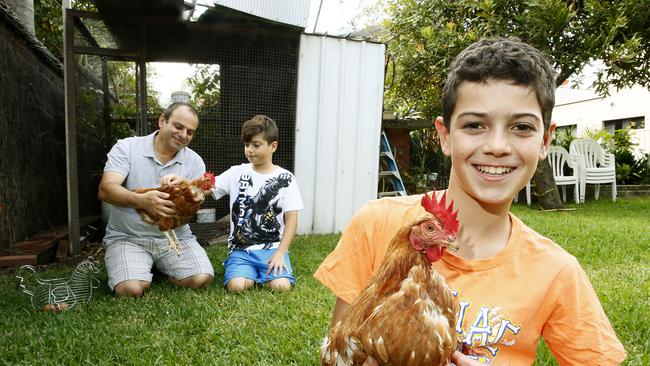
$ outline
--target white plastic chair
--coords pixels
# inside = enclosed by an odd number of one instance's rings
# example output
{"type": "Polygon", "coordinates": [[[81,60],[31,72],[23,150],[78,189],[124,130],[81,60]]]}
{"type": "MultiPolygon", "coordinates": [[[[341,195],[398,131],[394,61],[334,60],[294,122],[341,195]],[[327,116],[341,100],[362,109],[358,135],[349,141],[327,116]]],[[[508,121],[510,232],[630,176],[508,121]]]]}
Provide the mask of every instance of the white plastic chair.
{"type": "Polygon", "coordinates": [[[566,202],[566,185],[574,185],[574,201],[579,204],[579,189],[578,170],[579,162],[576,157],[569,154],[563,146],[551,146],[549,149],[547,158],[552,169],[556,185],[561,186],[563,202],[566,202]],[[564,168],[567,164],[572,170],[572,175],[565,175],[564,168]]]}
{"type": "Polygon", "coordinates": [[[570,145],[570,154],[576,157],[579,162],[578,171],[580,201],[584,203],[586,188],[586,184],[595,184],[595,199],[598,200],[599,194],[600,184],[612,183],[612,200],[615,201],[617,196],[616,183],[615,161],[613,154],[606,153],[600,145],[595,141],[591,139],[574,139],[570,145]]]}

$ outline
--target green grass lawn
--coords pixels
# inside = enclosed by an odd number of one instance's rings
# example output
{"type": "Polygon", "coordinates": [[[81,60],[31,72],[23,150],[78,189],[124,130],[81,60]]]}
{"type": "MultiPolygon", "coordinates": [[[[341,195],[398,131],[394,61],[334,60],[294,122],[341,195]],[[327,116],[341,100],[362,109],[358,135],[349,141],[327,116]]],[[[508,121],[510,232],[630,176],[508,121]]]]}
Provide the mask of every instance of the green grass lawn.
{"type": "MultiPolygon", "coordinates": [[[[13,270],[2,271],[0,279],[0,364],[140,364],[291,365],[317,365],[319,343],[328,328],[334,297],[311,276],[322,260],[335,246],[339,235],[310,235],[297,237],[292,248],[292,261],[297,277],[297,286],[289,293],[275,294],[261,289],[238,296],[226,293],[220,284],[223,277],[223,261],[227,251],[221,246],[207,248],[215,268],[217,284],[201,291],[177,289],[165,282],[154,282],[152,288],[142,299],[114,298],[106,286],[106,275],[103,271],[100,278],[103,285],[90,304],[59,314],[43,313],[32,310],[27,296],[17,289],[13,270]]],[[[577,206],[575,211],[542,212],[518,204],[512,210],[534,229],[551,238],[577,257],[589,276],[614,327],[629,354],[625,365],[650,365],[650,219],[650,199],[622,199],[615,203],[605,200],[577,206]]],[[[63,277],[70,273],[71,268],[55,265],[41,271],[41,277],[63,277]]],[[[551,365],[556,364],[542,343],[537,365],[551,365]]]]}

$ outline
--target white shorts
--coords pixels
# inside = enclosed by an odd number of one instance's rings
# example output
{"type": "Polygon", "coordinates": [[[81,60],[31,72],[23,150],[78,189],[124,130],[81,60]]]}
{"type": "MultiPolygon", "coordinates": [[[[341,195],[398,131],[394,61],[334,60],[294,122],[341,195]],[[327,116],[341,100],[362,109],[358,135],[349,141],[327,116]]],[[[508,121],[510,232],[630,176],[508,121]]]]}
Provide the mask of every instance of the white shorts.
{"type": "Polygon", "coordinates": [[[159,271],[179,280],[199,274],[208,274],[214,277],[214,269],[205,251],[195,239],[183,240],[179,238],[181,250],[179,257],[173,249],[170,250],[168,239],[159,239],[128,237],[106,240],[103,244],[106,250],[105,260],[108,277],[108,284],[111,290],[119,283],[128,280],[138,280],[151,282],[152,276],[151,269],[154,264],[159,271]]]}

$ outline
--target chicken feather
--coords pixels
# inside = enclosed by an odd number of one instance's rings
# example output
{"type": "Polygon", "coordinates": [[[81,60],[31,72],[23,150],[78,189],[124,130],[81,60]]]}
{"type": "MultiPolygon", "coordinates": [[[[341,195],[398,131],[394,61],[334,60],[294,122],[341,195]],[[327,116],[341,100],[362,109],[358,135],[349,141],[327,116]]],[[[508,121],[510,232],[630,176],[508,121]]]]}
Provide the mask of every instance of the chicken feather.
{"type": "Polygon", "coordinates": [[[455,322],[456,318],[456,304],[452,293],[445,280],[431,265],[445,247],[455,248],[453,243],[458,225],[452,223],[452,229],[448,230],[443,225],[449,222],[428,212],[402,227],[390,243],[384,261],[367,286],[350,306],[342,320],[331,329],[321,348],[321,365],[362,365],[370,356],[381,365],[446,365],[456,346],[455,322]]]}
{"type": "Polygon", "coordinates": [[[206,195],[214,185],[215,179],[213,173],[205,173],[203,177],[187,182],[171,185],[163,185],[157,188],[142,188],[132,190],[137,193],[145,193],[152,190],[156,190],[169,194],[167,199],[173,202],[177,214],[167,217],[163,217],[142,209],[136,209],[143,221],[153,225],[157,225],[160,231],[163,232],[170,242],[170,248],[175,250],[178,256],[180,253],[180,244],[173,229],[189,222],[197,212],[204,201],[206,195]]]}

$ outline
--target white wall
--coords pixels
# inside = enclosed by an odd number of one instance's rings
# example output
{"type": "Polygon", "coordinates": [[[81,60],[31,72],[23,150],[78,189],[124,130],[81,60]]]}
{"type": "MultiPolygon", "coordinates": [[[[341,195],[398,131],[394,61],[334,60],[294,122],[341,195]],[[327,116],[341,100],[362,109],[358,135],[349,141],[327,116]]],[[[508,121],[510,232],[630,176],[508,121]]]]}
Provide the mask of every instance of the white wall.
{"type": "Polygon", "coordinates": [[[299,213],[298,233],[331,233],[341,231],[355,212],[364,204],[377,196],[378,165],[383,96],[383,85],[385,45],[323,36],[303,34],[301,38],[298,74],[295,159],[295,173],[306,208],[299,213]]]}
{"type": "Polygon", "coordinates": [[[645,128],[634,130],[634,141],[639,144],[638,152],[650,152],[650,90],[638,86],[611,92],[610,96],[603,98],[591,94],[585,95],[584,91],[574,91],[560,87],[556,93],[556,105],[553,111],[552,119],[560,126],[577,124],[577,136],[583,136],[585,129],[597,130],[603,128],[604,121],[645,116],[645,128]],[[572,98],[571,94],[580,96],[572,98]]]}

